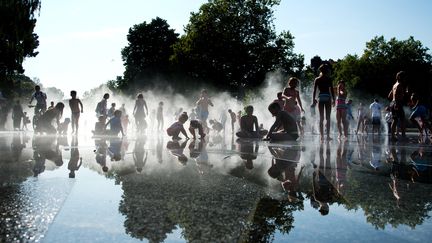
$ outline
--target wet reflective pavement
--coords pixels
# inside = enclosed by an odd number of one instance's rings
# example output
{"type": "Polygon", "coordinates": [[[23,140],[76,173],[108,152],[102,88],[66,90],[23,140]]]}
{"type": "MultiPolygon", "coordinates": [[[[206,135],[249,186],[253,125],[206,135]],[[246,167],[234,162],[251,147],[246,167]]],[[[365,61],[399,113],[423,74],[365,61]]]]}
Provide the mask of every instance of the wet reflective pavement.
{"type": "Polygon", "coordinates": [[[0,242],[61,242],[131,242],[136,241],[165,242],[283,242],[287,241],[304,242],[426,242],[431,238],[432,183],[432,147],[408,142],[389,144],[386,137],[351,137],[346,141],[319,142],[317,136],[306,136],[302,142],[272,144],[267,142],[248,140],[237,140],[230,135],[212,135],[207,142],[191,140],[175,142],[161,135],[149,135],[138,138],[110,138],[34,136],[30,133],[0,133],[0,242]]]}

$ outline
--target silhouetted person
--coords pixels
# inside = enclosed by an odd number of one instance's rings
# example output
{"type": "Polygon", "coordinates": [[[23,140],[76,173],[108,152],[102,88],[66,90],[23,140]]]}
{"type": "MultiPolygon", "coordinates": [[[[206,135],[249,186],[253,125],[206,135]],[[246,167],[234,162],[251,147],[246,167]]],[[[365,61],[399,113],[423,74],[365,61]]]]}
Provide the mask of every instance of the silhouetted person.
{"type": "Polygon", "coordinates": [[[168,136],[172,137],[173,140],[178,140],[182,139],[179,137],[180,131],[187,139],[189,138],[183,125],[188,120],[188,116],[187,113],[182,113],[178,119],[179,120],[175,122],[166,130],[168,136]]]}
{"type": "Polygon", "coordinates": [[[105,93],[102,100],[97,104],[95,112],[96,112],[96,117],[99,118],[101,116],[103,116],[106,121],[108,109],[107,108],[107,100],[109,99],[110,95],[107,93],[105,93]]]}
{"type": "Polygon", "coordinates": [[[286,111],[282,110],[278,103],[273,103],[269,105],[268,109],[275,118],[275,122],[271,127],[267,135],[266,140],[275,141],[281,141],[296,140],[298,137],[298,132],[296,123],[294,120],[286,111]]]}
{"type": "Polygon", "coordinates": [[[30,105],[35,98],[36,102],[36,105],[34,109],[34,113],[37,114],[45,112],[47,108],[47,104],[46,101],[47,97],[46,94],[41,91],[39,85],[36,85],[35,87],[35,91],[32,96],[29,103],[30,105]]]}
{"type": "Polygon", "coordinates": [[[109,120],[105,126],[105,130],[108,126],[109,124],[110,128],[110,129],[105,132],[109,135],[113,135],[117,136],[120,132],[122,135],[123,136],[125,136],[121,122],[121,112],[120,110],[116,110],[114,113],[114,117],[109,120]]]}
{"type": "Polygon", "coordinates": [[[23,118],[23,110],[19,100],[17,100],[12,109],[12,114],[13,126],[14,130],[21,130],[21,122],[23,118]]]}
{"type": "Polygon", "coordinates": [[[77,92],[73,90],[70,92],[71,98],[69,101],[69,106],[71,110],[71,120],[72,126],[71,124],[72,129],[72,133],[74,133],[78,134],[79,121],[80,113],[83,113],[83,105],[80,99],[76,98],[77,94],[77,92]]]}
{"type": "Polygon", "coordinates": [[[52,124],[52,123],[55,119],[58,128],[60,124],[60,117],[61,119],[63,113],[64,105],[62,102],[60,102],[56,104],[55,108],[48,110],[39,118],[37,126],[37,130],[40,132],[45,132],[50,134],[54,134],[58,131],[57,130],[52,124]]]}
{"type": "Polygon", "coordinates": [[[72,147],[70,151],[70,159],[68,164],[69,174],[69,178],[75,178],[75,172],[81,167],[82,163],[82,157],[80,157],[80,155],[78,147],[78,139],[75,135],[72,139],[71,146],[72,147]]]}
{"type": "Polygon", "coordinates": [[[406,138],[405,129],[405,114],[403,109],[405,96],[405,89],[406,73],[403,71],[401,71],[396,74],[396,82],[393,86],[389,94],[388,93],[388,98],[392,100],[391,105],[391,110],[393,118],[392,127],[391,139],[395,141],[397,140],[396,136],[396,132],[398,123],[399,123],[402,133],[402,137],[406,138]]]}
{"type": "Polygon", "coordinates": [[[258,121],[257,117],[253,114],[254,109],[253,106],[246,106],[245,109],[246,115],[245,115],[240,118],[240,131],[236,133],[237,137],[242,138],[261,138],[266,135],[268,131],[264,130],[261,130],[258,125],[258,121]]]}
{"type": "Polygon", "coordinates": [[[334,91],[331,78],[330,79],[331,70],[329,65],[324,64],[319,67],[320,75],[315,79],[314,83],[314,87],[312,99],[312,103],[316,102],[315,101],[316,93],[317,88],[319,90],[318,99],[318,108],[320,117],[319,122],[319,127],[321,139],[322,141],[324,138],[323,126],[324,116],[325,111],[326,127],[326,139],[331,141],[330,134],[330,121],[331,109],[332,105],[334,106],[335,102],[335,98],[334,91]]]}
{"type": "Polygon", "coordinates": [[[135,121],[138,133],[139,132],[144,132],[147,127],[146,120],[145,122],[145,117],[148,116],[148,108],[145,100],[142,94],[139,94],[137,97],[133,111],[133,114],[135,118],[135,121]]]}
{"type": "Polygon", "coordinates": [[[162,131],[163,130],[164,122],[163,111],[163,107],[164,103],[162,102],[163,101],[159,102],[156,115],[157,123],[157,129],[158,131],[162,131]]]}

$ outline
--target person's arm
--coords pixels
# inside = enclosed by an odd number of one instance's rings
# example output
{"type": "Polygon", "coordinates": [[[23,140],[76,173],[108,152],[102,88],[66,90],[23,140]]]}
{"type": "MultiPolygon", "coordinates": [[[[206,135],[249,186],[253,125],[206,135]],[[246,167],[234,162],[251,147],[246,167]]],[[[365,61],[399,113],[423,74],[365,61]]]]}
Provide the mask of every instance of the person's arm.
{"type": "Polygon", "coordinates": [[[333,85],[330,85],[329,90],[330,88],[330,92],[332,97],[331,96],[332,100],[332,104],[334,107],[335,103],[335,97],[333,85]]]}
{"type": "Polygon", "coordinates": [[[80,99],[78,99],[79,104],[81,108],[81,113],[83,113],[83,105],[80,99]]]}
{"type": "Polygon", "coordinates": [[[144,102],[144,106],[146,110],[146,114],[148,117],[148,108],[145,100],[143,100],[144,102]]]}
{"type": "Polygon", "coordinates": [[[317,83],[316,79],[315,78],[313,92],[312,100],[312,104],[314,104],[316,95],[317,83]]]}
{"type": "Polygon", "coordinates": [[[393,89],[391,89],[387,97],[390,101],[391,100],[393,99],[392,94],[393,96],[393,89]]]}
{"type": "Polygon", "coordinates": [[[120,123],[120,130],[123,137],[125,136],[123,129],[123,127],[120,123]]]}
{"type": "Polygon", "coordinates": [[[137,108],[137,103],[136,101],[134,107],[133,112],[133,114],[134,116],[137,108]]]}
{"type": "Polygon", "coordinates": [[[277,128],[280,126],[280,122],[278,118],[276,118],[276,120],[272,126],[271,127],[267,135],[267,138],[270,138],[270,136],[275,130],[277,128]]]}
{"type": "Polygon", "coordinates": [[[111,122],[112,121],[112,117],[105,125],[105,130],[111,122]]]}
{"type": "Polygon", "coordinates": [[[302,112],[305,112],[303,108],[299,93],[299,92],[300,91],[296,90],[296,96],[299,107],[300,107],[302,112]]]}
{"type": "Polygon", "coordinates": [[[208,104],[213,107],[214,105],[210,99],[208,99],[208,104]]]}
{"type": "Polygon", "coordinates": [[[181,131],[181,132],[185,137],[185,138],[189,139],[189,138],[183,126],[180,131],[181,131]]]}

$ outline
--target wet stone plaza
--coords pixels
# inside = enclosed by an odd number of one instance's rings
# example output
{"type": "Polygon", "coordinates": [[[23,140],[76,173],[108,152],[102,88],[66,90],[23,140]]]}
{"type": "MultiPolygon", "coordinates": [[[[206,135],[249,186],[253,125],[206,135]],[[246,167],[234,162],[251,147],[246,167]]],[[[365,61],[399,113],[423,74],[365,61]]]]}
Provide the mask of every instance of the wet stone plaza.
{"type": "Polygon", "coordinates": [[[300,142],[274,144],[256,140],[238,140],[230,134],[209,136],[208,141],[192,140],[171,141],[162,133],[136,137],[130,136],[125,138],[80,136],[37,136],[32,133],[4,132],[0,134],[0,242],[253,242],[428,242],[432,235],[431,211],[432,207],[432,147],[408,141],[389,144],[387,136],[352,136],[346,141],[320,142],[317,136],[308,135],[300,142]]]}

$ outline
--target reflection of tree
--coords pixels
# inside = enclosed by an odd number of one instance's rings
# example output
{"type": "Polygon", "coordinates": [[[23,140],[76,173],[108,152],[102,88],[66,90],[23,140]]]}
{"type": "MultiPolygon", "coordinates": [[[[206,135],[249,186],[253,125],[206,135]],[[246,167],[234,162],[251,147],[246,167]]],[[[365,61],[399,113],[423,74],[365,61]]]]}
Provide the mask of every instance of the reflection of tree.
{"type": "Polygon", "coordinates": [[[393,196],[389,186],[391,179],[371,174],[359,173],[350,171],[348,174],[348,187],[344,195],[348,203],[344,206],[349,209],[363,208],[367,221],[373,225],[378,229],[384,229],[387,224],[396,227],[400,225],[407,225],[413,228],[418,225],[422,224],[424,220],[428,218],[428,213],[432,208],[432,190],[429,185],[420,183],[410,184],[409,187],[405,186],[398,187],[399,194],[401,197],[398,204],[393,196]]]}
{"type": "Polygon", "coordinates": [[[182,228],[184,238],[188,241],[200,240],[206,242],[229,242],[238,241],[247,223],[250,212],[254,210],[255,204],[264,194],[260,187],[237,178],[210,172],[203,175],[198,174],[192,166],[186,166],[182,170],[169,174],[159,173],[155,171],[148,175],[136,174],[130,174],[121,178],[124,194],[120,206],[120,212],[126,216],[125,227],[128,234],[139,239],[147,238],[152,242],[159,242],[164,240],[167,234],[178,226],[182,228]]]}
{"type": "Polygon", "coordinates": [[[288,234],[293,228],[294,219],[293,212],[299,210],[303,210],[304,208],[303,201],[296,201],[295,203],[291,203],[287,200],[281,201],[266,197],[259,201],[250,226],[249,232],[245,241],[250,242],[267,242],[272,241],[274,232],[277,230],[284,234],[288,234]]]}

